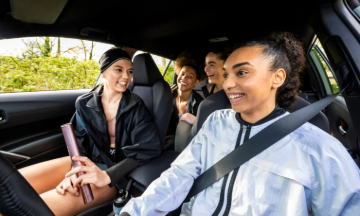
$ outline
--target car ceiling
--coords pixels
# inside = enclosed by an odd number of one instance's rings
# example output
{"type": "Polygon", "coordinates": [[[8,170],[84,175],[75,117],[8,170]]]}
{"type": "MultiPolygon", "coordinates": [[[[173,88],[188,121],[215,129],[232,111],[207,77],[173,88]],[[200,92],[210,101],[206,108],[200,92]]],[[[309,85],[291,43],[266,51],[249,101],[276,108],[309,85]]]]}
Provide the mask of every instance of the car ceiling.
{"type": "Polygon", "coordinates": [[[316,1],[312,0],[296,1],[283,0],[277,1],[208,1],[198,2],[186,0],[178,1],[142,1],[90,0],[69,0],[56,20],[54,24],[43,24],[25,23],[13,18],[9,0],[0,0],[0,39],[37,36],[57,36],[83,39],[128,46],[162,56],[174,59],[182,51],[187,48],[204,51],[213,46],[233,46],[237,43],[252,37],[259,36],[275,30],[284,30],[293,32],[303,38],[305,49],[309,46],[314,35],[312,30],[307,24],[308,17],[319,5],[326,4],[326,1],[316,1]],[[115,37],[111,40],[107,40],[106,34],[92,32],[87,36],[80,35],[80,30],[86,27],[95,28],[111,32],[115,37]],[[208,39],[226,37],[229,41],[212,43],[208,39]]]}

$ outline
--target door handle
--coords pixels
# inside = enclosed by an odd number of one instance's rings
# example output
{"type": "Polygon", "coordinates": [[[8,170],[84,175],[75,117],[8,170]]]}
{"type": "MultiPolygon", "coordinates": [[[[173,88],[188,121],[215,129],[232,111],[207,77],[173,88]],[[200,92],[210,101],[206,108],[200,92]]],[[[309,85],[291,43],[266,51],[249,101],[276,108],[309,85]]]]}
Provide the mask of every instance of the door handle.
{"type": "Polygon", "coordinates": [[[6,120],[6,116],[4,111],[2,110],[0,110],[0,123],[5,121],[6,120]]]}
{"type": "Polygon", "coordinates": [[[347,133],[345,129],[344,129],[342,125],[341,124],[338,128],[340,132],[341,135],[345,135],[347,133]]]}

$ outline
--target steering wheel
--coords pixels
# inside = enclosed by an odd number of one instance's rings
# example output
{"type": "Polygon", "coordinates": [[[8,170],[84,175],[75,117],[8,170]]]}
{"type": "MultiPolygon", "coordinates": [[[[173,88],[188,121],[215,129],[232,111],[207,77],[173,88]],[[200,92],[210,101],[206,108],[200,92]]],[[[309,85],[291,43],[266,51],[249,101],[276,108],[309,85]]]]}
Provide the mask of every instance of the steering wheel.
{"type": "Polygon", "coordinates": [[[49,208],[36,192],[25,179],[9,161],[0,153],[0,213],[5,216],[10,215],[24,215],[28,216],[47,215],[54,215],[49,208]]]}

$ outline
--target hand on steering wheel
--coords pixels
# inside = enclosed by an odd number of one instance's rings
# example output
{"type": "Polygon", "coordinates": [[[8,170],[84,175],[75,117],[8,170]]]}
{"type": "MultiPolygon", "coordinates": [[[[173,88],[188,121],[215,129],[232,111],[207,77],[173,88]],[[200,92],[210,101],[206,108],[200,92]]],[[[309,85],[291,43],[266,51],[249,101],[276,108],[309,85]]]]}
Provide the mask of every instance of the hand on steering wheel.
{"type": "Polygon", "coordinates": [[[97,187],[103,187],[111,183],[111,180],[107,173],[98,168],[91,160],[86,157],[76,156],[75,155],[72,159],[76,161],[84,162],[85,166],[80,166],[73,169],[65,175],[65,177],[69,177],[77,173],[81,172],[85,172],[86,173],[82,175],[77,178],[76,179],[74,183],[73,181],[73,186],[76,187],[91,183],[97,187]]]}

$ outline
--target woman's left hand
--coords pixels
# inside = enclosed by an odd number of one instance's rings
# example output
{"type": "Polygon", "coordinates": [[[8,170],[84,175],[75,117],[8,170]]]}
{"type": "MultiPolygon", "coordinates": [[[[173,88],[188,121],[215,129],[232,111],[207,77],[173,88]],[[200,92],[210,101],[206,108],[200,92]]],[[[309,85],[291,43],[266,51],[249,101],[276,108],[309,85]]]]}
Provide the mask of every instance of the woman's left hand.
{"type": "Polygon", "coordinates": [[[74,168],[69,172],[65,175],[65,177],[69,177],[74,174],[81,172],[85,172],[86,173],[78,177],[73,185],[74,186],[88,184],[90,183],[94,185],[99,188],[103,187],[111,183],[111,180],[107,173],[98,168],[91,160],[86,157],[76,156],[74,156],[71,160],[83,162],[86,166],[81,166],[74,168]]]}
{"type": "Polygon", "coordinates": [[[186,114],[183,114],[179,120],[180,121],[184,121],[188,122],[188,123],[193,125],[195,123],[196,117],[193,115],[189,113],[184,113],[186,114]]]}

